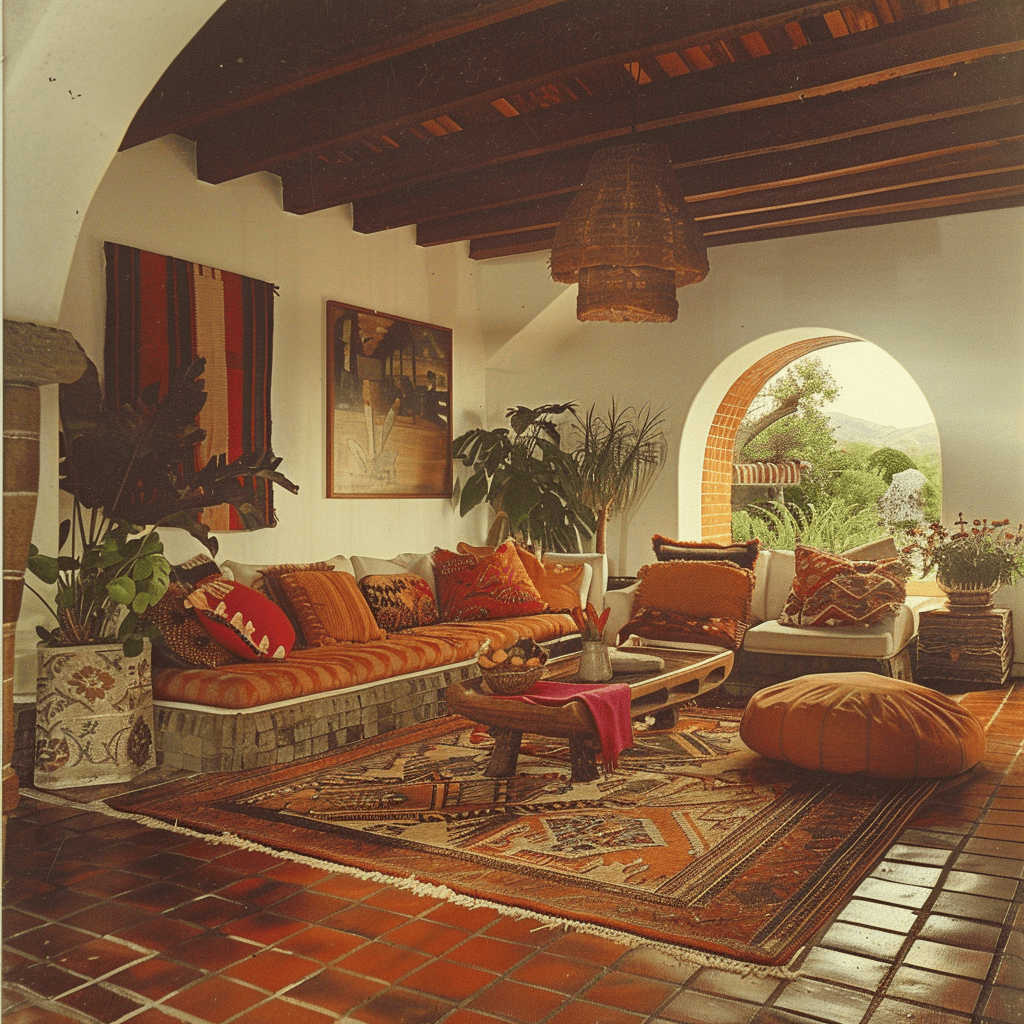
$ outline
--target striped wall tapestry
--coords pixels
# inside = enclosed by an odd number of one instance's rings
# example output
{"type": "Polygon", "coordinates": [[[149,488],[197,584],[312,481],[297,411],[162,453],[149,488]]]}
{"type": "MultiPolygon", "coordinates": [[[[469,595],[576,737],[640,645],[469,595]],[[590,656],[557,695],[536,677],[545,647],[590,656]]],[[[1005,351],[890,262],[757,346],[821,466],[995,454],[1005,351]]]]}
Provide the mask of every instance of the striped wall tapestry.
{"type": "MultiPolygon", "coordinates": [[[[107,300],[105,351],[105,396],[109,409],[137,401],[145,387],[159,381],[163,396],[171,375],[203,356],[206,360],[204,377],[208,399],[198,419],[207,436],[196,455],[197,468],[206,464],[213,455],[225,453],[230,461],[247,452],[264,453],[271,445],[270,397],[275,286],[236,274],[106,241],[105,245],[107,300]]],[[[201,519],[214,531],[242,530],[242,520],[232,507],[223,505],[205,510],[201,519]]],[[[258,479],[245,482],[252,490],[252,501],[269,526],[275,524],[271,483],[258,479]]]]}

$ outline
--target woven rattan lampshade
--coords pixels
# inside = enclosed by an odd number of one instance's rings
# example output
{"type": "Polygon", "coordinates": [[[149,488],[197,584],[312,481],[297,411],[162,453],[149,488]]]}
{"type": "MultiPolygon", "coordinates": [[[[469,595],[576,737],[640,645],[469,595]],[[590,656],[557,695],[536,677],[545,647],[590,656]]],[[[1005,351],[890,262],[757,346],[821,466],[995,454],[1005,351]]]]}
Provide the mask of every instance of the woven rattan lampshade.
{"type": "Polygon", "coordinates": [[[636,143],[602,150],[593,157],[582,186],[556,230],[550,261],[553,280],[564,283],[580,283],[576,314],[579,320],[671,322],[679,315],[676,288],[703,280],[709,268],[704,240],[675,181],[667,148],[658,144],[636,143]]]}

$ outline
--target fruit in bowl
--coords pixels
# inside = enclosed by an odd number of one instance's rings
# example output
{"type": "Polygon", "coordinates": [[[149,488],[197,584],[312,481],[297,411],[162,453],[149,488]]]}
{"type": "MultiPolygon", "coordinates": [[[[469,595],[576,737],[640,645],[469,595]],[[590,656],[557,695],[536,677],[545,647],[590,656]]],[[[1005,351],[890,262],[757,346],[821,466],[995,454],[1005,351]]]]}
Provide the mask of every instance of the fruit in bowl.
{"type": "Polygon", "coordinates": [[[525,638],[503,648],[493,648],[488,640],[479,650],[477,661],[480,668],[485,690],[498,695],[516,695],[526,692],[542,675],[549,654],[532,639],[525,638]]]}

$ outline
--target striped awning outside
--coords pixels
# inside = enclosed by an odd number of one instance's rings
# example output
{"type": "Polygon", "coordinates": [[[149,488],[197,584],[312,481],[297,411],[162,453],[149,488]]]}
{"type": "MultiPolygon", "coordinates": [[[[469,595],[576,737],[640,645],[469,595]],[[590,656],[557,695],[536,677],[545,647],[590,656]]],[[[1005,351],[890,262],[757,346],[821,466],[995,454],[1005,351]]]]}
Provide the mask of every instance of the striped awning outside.
{"type": "Polygon", "coordinates": [[[811,468],[811,464],[805,461],[792,460],[781,463],[758,462],[734,464],[732,480],[733,484],[751,484],[758,485],[781,484],[799,484],[803,470],[811,468]]]}

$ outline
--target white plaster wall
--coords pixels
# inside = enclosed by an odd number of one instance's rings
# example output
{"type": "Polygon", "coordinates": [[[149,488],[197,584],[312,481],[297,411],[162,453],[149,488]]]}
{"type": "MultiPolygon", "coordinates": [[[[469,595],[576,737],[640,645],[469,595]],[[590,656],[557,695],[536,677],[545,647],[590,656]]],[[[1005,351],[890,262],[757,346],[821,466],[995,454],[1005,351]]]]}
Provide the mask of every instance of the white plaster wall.
{"type": "MultiPolygon", "coordinates": [[[[1024,221],[1018,209],[972,214],[711,249],[711,271],[703,283],[679,290],[679,320],[667,325],[580,323],[575,320],[575,288],[567,291],[490,359],[487,375],[487,415],[496,423],[508,405],[571,400],[604,405],[613,394],[620,404],[648,402],[664,408],[673,459],[624,536],[613,520],[608,543],[612,573],[631,573],[651,559],[650,536],[656,532],[693,539],[699,538],[700,465],[708,428],[691,406],[707,382],[703,403],[713,409],[737,375],[763,353],[763,337],[787,330],[797,335],[849,334],[875,343],[900,362],[914,378],[932,407],[942,444],[944,516],[952,521],[961,510],[970,515],[1024,521],[1024,221]],[[715,373],[726,358],[740,367],[734,375],[715,373]]],[[[1024,586],[1001,590],[996,602],[1014,608],[1018,662],[1024,655],[1024,586]]]]}
{"type": "MultiPolygon", "coordinates": [[[[484,422],[484,356],[480,318],[479,270],[460,246],[416,247],[412,228],[365,236],[352,231],[348,207],[301,217],[282,212],[277,177],[261,173],[217,186],[196,180],[192,145],[172,137],[117,154],[99,187],[82,225],[65,292],[58,326],[71,332],[102,371],[105,304],[103,241],[113,241],[255,277],[277,284],[272,389],[273,447],[282,460],[281,470],[301,488],[297,496],[275,490],[279,527],[250,533],[219,534],[219,557],[255,563],[309,560],[353,553],[381,557],[484,539],[487,525],[483,508],[462,520],[447,499],[326,499],[326,301],[333,299],[453,328],[454,434],[484,422]]],[[[41,491],[34,536],[41,550],[54,550],[58,518],[56,387],[44,389],[41,491]]],[[[35,623],[48,621],[37,599],[26,593],[19,629],[19,693],[33,688],[31,657],[35,623]]],[[[160,531],[171,559],[180,560],[204,549],[183,531],[160,531]]]]}

